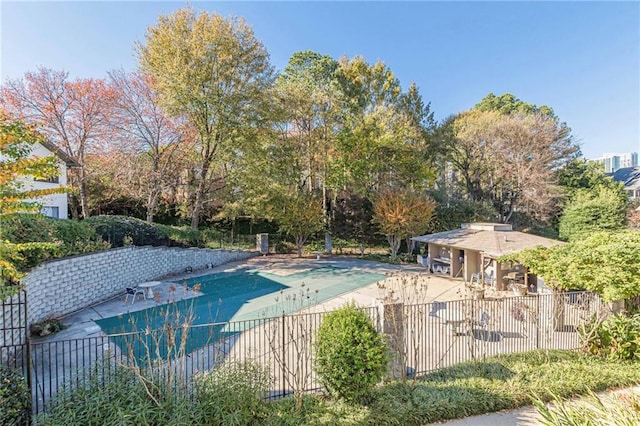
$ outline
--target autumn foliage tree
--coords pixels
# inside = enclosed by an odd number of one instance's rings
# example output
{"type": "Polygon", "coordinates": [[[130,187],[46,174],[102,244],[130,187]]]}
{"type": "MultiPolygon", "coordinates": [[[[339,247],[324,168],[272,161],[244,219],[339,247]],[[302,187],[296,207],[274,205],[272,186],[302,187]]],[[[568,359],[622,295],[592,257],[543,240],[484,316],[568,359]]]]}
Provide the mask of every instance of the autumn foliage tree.
{"type": "Polygon", "coordinates": [[[386,236],[391,248],[391,255],[396,256],[400,247],[402,240],[406,238],[409,251],[411,247],[410,239],[426,230],[434,212],[436,204],[430,197],[422,193],[409,189],[402,189],[388,188],[379,193],[374,202],[374,221],[379,224],[382,233],[386,236]]]}
{"type": "Polygon", "coordinates": [[[569,129],[554,118],[539,112],[506,114],[496,111],[471,110],[458,115],[451,123],[454,137],[450,141],[450,161],[466,195],[474,201],[489,201],[496,210],[502,222],[510,222],[514,213],[519,212],[544,220],[550,215],[563,193],[558,190],[556,172],[579,153],[579,149],[570,136],[569,129]]]}
{"type": "MultiPolygon", "coordinates": [[[[89,172],[86,166],[86,156],[94,146],[103,142],[108,130],[107,120],[110,106],[110,91],[103,79],[79,79],[71,80],[67,72],[56,71],[40,67],[36,72],[25,73],[24,79],[10,80],[3,84],[0,94],[0,104],[13,116],[19,117],[29,124],[37,124],[50,141],[54,143],[79,165],[71,171],[70,178],[71,185],[78,193],[83,218],[89,216],[86,185],[89,172]]],[[[75,214],[74,208],[71,214],[75,214]]]]}
{"type": "Polygon", "coordinates": [[[146,208],[146,220],[152,222],[161,196],[180,171],[176,166],[188,143],[184,138],[189,134],[179,121],[169,118],[160,104],[158,94],[152,87],[151,77],[136,73],[127,73],[121,70],[116,70],[109,73],[109,84],[113,92],[112,112],[109,123],[110,127],[115,130],[114,135],[119,144],[110,148],[117,154],[130,153],[128,157],[134,161],[130,169],[137,174],[135,181],[143,194],[146,208]]]}
{"type": "MultiPolygon", "coordinates": [[[[57,159],[53,156],[43,157],[38,158],[31,155],[34,145],[43,139],[43,135],[37,132],[35,128],[8,116],[4,112],[0,112],[0,231],[3,223],[21,214],[35,214],[39,213],[41,206],[33,199],[51,194],[63,192],[65,188],[45,189],[34,189],[30,183],[34,179],[47,179],[58,175],[57,159]]],[[[48,243],[27,243],[17,244],[4,240],[0,232],[0,296],[4,296],[10,292],[6,287],[13,287],[19,281],[21,274],[15,265],[15,260],[19,259],[24,250],[50,247],[48,243]]]]}

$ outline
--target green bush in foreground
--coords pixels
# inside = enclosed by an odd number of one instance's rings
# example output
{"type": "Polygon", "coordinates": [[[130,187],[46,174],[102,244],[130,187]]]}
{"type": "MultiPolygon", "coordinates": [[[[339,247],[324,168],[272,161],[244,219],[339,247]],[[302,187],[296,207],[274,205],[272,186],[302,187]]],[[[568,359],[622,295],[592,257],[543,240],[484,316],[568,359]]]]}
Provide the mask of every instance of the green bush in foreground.
{"type": "Polygon", "coordinates": [[[264,400],[271,386],[272,381],[268,371],[263,367],[257,364],[248,362],[227,365],[209,372],[198,374],[195,379],[195,392],[196,398],[195,411],[198,415],[197,424],[235,424],[242,425],[261,424],[267,413],[267,404],[264,400]]]}
{"type": "Polygon", "coordinates": [[[525,353],[488,358],[483,362],[472,362],[446,368],[417,380],[416,385],[410,390],[400,382],[391,382],[373,389],[366,405],[352,404],[344,400],[330,400],[317,395],[304,395],[302,407],[297,407],[293,398],[284,398],[268,403],[261,399],[267,386],[268,376],[263,369],[252,364],[204,374],[197,379],[193,394],[165,391],[153,393],[153,400],[138,377],[127,370],[119,370],[115,377],[105,383],[93,380],[73,392],[60,394],[50,403],[49,414],[38,419],[46,425],[176,425],[238,425],[242,424],[279,425],[419,425],[528,405],[537,398],[545,402],[607,389],[640,384],[640,370],[638,362],[620,362],[569,351],[533,351],[525,353]]]}
{"type": "Polygon", "coordinates": [[[51,426],[73,426],[168,425],[261,425],[267,416],[268,404],[263,400],[270,386],[270,378],[267,371],[252,363],[223,365],[212,371],[195,375],[193,394],[187,393],[180,377],[168,375],[164,376],[142,370],[137,373],[123,367],[117,367],[112,377],[102,380],[97,369],[92,371],[92,378],[76,389],[58,394],[48,405],[47,413],[39,417],[39,424],[51,426]]]}
{"type": "Polygon", "coordinates": [[[28,424],[31,411],[31,394],[24,377],[20,372],[10,369],[5,366],[0,366],[0,425],[13,426],[28,424]]]}
{"type": "Polygon", "coordinates": [[[640,360],[640,313],[631,316],[623,313],[609,317],[601,323],[595,323],[585,328],[579,331],[585,341],[586,350],[592,354],[608,358],[612,360],[640,360]]]}
{"type": "Polygon", "coordinates": [[[184,399],[180,401],[160,400],[156,403],[150,398],[143,384],[135,374],[124,368],[118,368],[113,377],[103,383],[95,372],[90,380],[74,390],[60,393],[49,403],[46,415],[39,416],[39,424],[50,426],[64,425],[69,426],[108,425],[139,425],[166,424],[178,404],[187,404],[188,400],[184,399]]]}
{"type": "Polygon", "coordinates": [[[376,330],[368,316],[352,303],[329,313],[324,317],[316,335],[315,351],[316,371],[322,383],[331,395],[352,402],[360,400],[381,380],[386,371],[389,359],[387,346],[382,335],[376,330]]]}

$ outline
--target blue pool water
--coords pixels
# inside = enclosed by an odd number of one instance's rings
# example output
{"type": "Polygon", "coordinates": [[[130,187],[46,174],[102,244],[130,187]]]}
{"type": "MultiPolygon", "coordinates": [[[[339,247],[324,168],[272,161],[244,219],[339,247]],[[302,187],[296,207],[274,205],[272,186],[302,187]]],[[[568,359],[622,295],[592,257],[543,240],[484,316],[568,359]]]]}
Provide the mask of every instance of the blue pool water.
{"type": "MultiPolygon", "coordinates": [[[[193,332],[199,334],[199,338],[189,338],[188,346],[189,352],[203,346],[212,340],[218,340],[228,327],[221,323],[271,317],[296,311],[308,306],[374,283],[386,278],[385,275],[346,268],[328,267],[321,267],[284,276],[261,271],[247,270],[230,273],[219,273],[190,279],[177,284],[177,291],[182,291],[181,286],[185,284],[190,287],[199,285],[202,296],[102,319],[95,321],[105,333],[110,335],[130,332],[158,330],[170,328],[177,331],[175,338],[179,340],[181,326],[187,322],[193,325],[218,323],[220,325],[207,327],[193,327],[193,332]]],[[[132,342],[125,338],[114,338],[116,343],[123,349],[132,342]]],[[[151,346],[155,351],[163,343],[145,341],[145,345],[151,346]]],[[[235,322],[235,329],[229,333],[241,331],[235,322]]]]}

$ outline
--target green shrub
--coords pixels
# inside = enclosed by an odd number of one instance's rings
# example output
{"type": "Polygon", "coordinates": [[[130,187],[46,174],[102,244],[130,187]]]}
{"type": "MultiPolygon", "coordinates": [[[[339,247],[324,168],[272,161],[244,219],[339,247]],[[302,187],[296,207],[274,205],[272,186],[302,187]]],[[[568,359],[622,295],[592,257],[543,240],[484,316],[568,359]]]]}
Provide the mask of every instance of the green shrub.
{"type": "Polygon", "coordinates": [[[0,237],[14,243],[44,242],[55,244],[48,248],[34,246],[25,246],[21,252],[21,256],[17,260],[19,269],[24,270],[36,266],[46,259],[57,258],[103,250],[109,247],[86,221],[64,220],[48,218],[37,215],[22,215],[3,223],[0,233],[0,237]]]}
{"type": "Polygon", "coordinates": [[[194,230],[186,226],[179,227],[147,222],[133,217],[101,215],[88,218],[84,221],[93,227],[100,236],[114,247],[121,247],[127,245],[144,246],[142,245],[184,247],[206,247],[210,240],[218,241],[218,236],[214,231],[206,230],[194,230]]]}
{"type": "Polygon", "coordinates": [[[357,401],[368,395],[373,386],[381,380],[386,371],[389,358],[387,347],[383,337],[375,328],[370,320],[364,312],[351,303],[325,316],[318,330],[315,343],[316,371],[322,383],[331,395],[350,401],[357,401]]]}
{"type": "Polygon", "coordinates": [[[170,240],[170,245],[188,247],[197,247],[203,245],[208,235],[205,231],[195,230],[188,226],[183,226],[181,227],[158,224],[151,224],[152,226],[157,227],[161,234],[170,240]]]}
{"type": "Polygon", "coordinates": [[[610,317],[601,323],[594,323],[580,330],[586,349],[589,353],[607,358],[613,360],[640,360],[640,314],[636,314],[629,316],[625,314],[619,314],[610,317]]]}
{"type": "Polygon", "coordinates": [[[29,423],[31,408],[31,394],[24,377],[20,372],[11,369],[5,366],[0,365],[0,424],[9,426],[18,425],[24,425],[29,423]]]}
{"type": "Polygon", "coordinates": [[[142,220],[130,217],[120,216],[96,216],[85,219],[85,222],[92,226],[98,234],[102,236],[103,240],[107,241],[114,247],[121,247],[125,245],[125,241],[128,240],[134,245],[139,246],[147,245],[158,246],[168,246],[170,242],[169,238],[157,225],[148,223],[142,220]]]}
{"type": "Polygon", "coordinates": [[[262,420],[266,415],[268,406],[264,400],[271,386],[271,378],[268,371],[260,365],[250,362],[223,365],[210,372],[198,374],[195,378],[195,411],[200,418],[196,420],[198,424],[206,424],[210,421],[214,424],[236,424],[241,425],[262,424],[262,420]]]}
{"type": "Polygon", "coordinates": [[[122,367],[116,369],[112,377],[102,379],[95,369],[92,373],[91,378],[74,389],[58,393],[48,404],[46,414],[41,415],[38,423],[51,426],[64,425],[70,426],[79,425],[139,425],[157,424],[166,415],[161,411],[170,410],[167,406],[161,408],[148,396],[142,383],[138,377],[129,370],[122,367]]]}
{"type": "Polygon", "coordinates": [[[38,423],[51,426],[64,425],[72,426],[99,425],[108,426],[137,425],[261,425],[268,414],[269,406],[264,400],[272,382],[267,371],[261,366],[249,362],[222,366],[211,372],[195,374],[192,394],[185,386],[181,376],[157,370],[152,373],[144,369],[135,372],[124,367],[118,367],[110,377],[101,376],[99,367],[91,371],[91,378],[73,390],[58,393],[48,404],[46,413],[41,415],[38,423]]]}
{"type": "Polygon", "coordinates": [[[60,331],[64,328],[61,320],[57,318],[53,317],[48,317],[41,321],[31,324],[30,329],[30,334],[38,336],[46,336],[60,331]]]}

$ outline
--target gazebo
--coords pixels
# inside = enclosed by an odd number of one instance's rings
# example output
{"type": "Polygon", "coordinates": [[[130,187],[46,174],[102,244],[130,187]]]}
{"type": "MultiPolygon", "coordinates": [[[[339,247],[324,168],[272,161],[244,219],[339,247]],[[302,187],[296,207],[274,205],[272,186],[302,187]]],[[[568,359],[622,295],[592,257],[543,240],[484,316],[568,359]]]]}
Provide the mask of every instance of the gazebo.
{"type": "Polygon", "coordinates": [[[529,273],[523,265],[501,264],[496,260],[501,256],[540,246],[550,247],[563,243],[559,241],[512,230],[511,224],[485,223],[470,223],[461,225],[460,229],[420,236],[412,238],[416,242],[426,244],[428,253],[426,265],[431,271],[448,275],[453,278],[460,277],[473,282],[477,278],[480,283],[485,283],[489,282],[499,290],[503,290],[511,283],[522,283],[528,287],[530,282],[536,282],[536,277],[529,273]]]}

